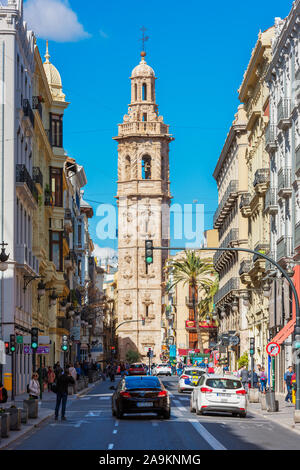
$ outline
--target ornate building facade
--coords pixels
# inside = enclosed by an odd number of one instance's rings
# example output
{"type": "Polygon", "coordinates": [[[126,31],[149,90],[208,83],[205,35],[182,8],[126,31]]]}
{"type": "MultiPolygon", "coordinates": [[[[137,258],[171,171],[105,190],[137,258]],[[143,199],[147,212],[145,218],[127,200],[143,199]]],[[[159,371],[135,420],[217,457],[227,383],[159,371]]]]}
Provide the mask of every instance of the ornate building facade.
{"type": "Polygon", "coordinates": [[[169,145],[173,138],[169,133],[169,126],[163,123],[163,117],[159,115],[155,95],[155,75],[153,70],[145,61],[145,52],[141,52],[141,63],[131,73],[131,101],[128,112],[119,128],[118,136],[114,138],[118,143],[118,190],[117,197],[119,212],[119,267],[118,290],[118,323],[127,322],[118,329],[119,351],[121,359],[125,359],[126,353],[129,349],[137,350],[144,358],[150,346],[154,352],[154,357],[158,359],[161,352],[161,317],[164,273],[163,268],[168,252],[154,251],[154,261],[146,273],[145,256],[145,239],[152,239],[155,246],[169,246],[169,206],[171,197],[169,175],[169,145]],[[145,317],[145,326],[141,324],[145,317]]]}

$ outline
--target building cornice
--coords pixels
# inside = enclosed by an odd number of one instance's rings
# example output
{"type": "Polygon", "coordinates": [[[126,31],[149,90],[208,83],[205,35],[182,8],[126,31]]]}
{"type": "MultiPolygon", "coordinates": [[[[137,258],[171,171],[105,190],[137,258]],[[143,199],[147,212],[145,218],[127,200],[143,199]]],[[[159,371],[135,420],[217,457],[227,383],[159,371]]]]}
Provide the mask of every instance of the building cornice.
{"type": "Polygon", "coordinates": [[[214,179],[217,180],[224,163],[226,160],[230,149],[233,143],[237,138],[241,132],[246,132],[246,123],[244,124],[234,124],[232,125],[228,134],[224,145],[213,174],[214,179]]]}

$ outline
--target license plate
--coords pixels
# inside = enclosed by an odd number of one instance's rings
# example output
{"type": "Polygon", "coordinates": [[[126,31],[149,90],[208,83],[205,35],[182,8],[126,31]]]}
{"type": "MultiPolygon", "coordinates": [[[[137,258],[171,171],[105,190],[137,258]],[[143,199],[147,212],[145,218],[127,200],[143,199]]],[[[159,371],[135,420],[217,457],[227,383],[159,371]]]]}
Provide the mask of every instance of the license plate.
{"type": "Polygon", "coordinates": [[[139,407],[153,407],[153,403],[151,402],[138,402],[137,405],[139,407]]]}
{"type": "Polygon", "coordinates": [[[219,395],[217,396],[228,398],[232,396],[230,394],[220,393],[216,395],[219,395]]]}

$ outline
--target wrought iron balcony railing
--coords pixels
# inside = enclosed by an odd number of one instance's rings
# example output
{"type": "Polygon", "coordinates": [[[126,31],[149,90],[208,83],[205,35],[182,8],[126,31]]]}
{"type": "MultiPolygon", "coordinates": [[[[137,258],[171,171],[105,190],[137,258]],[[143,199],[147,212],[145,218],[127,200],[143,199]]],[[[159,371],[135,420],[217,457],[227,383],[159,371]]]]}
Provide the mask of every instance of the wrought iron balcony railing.
{"type": "Polygon", "coordinates": [[[240,285],[240,279],[238,278],[231,278],[225,285],[221,287],[214,297],[214,301],[216,305],[222,298],[223,298],[231,292],[235,290],[238,290],[240,285]]]}
{"type": "Polygon", "coordinates": [[[269,188],[266,193],[265,200],[265,211],[267,211],[270,213],[277,213],[278,211],[278,204],[277,200],[278,196],[278,192],[277,188],[272,187],[274,188],[269,188]]]}
{"type": "Polygon", "coordinates": [[[34,183],[39,184],[40,184],[41,187],[43,187],[43,175],[39,167],[33,167],[33,179],[34,183]]]}
{"type": "Polygon", "coordinates": [[[28,99],[23,99],[22,105],[23,107],[24,116],[28,117],[31,123],[33,128],[34,128],[34,114],[31,107],[30,102],[28,99]]]}
{"type": "Polygon", "coordinates": [[[23,164],[17,164],[16,167],[16,183],[25,183],[29,189],[36,202],[38,202],[38,192],[34,182],[27,169],[25,165],[23,164]]]}
{"type": "Polygon", "coordinates": [[[276,137],[277,139],[277,128],[275,124],[271,123],[270,122],[266,128],[265,137],[265,146],[267,151],[274,150],[277,148],[276,137]]]}
{"type": "Polygon", "coordinates": [[[259,184],[266,183],[269,181],[270,177],[270,172],[268,168],[266,169],[258,169],[255,173],[253,184],[254,187],[258,185],[259,184]]]}
{"type": "Polygon", "coordinates": [[[230,208],[233,200],[237,197],[237,195],[239,184],[238,180],[232,180],[229,184],[225,192],[225,193],[220,202],[218,208],[215,213],[213,218],[213,222],[215,229],[219,226],[221,221],[222,215],[226,216],[227,210],[225,210],[230,208]]]}

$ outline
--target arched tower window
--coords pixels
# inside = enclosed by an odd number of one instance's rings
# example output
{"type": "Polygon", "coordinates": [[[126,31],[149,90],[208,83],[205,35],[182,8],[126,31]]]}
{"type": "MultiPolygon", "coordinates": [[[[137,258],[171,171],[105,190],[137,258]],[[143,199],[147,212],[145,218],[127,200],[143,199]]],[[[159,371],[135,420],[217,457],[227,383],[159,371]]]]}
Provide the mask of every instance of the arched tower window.
{"type": "Polygon", "coordinates": [[[131,176],[131,160],[129,156],[126,156],[125,161],[125,178],[126,180],[130,180],[131,176]]]}
{"type": "Polygon", "coordinates": [[[142,100],[145,101],[147,100],[147,86],[145,82],[142,86],[142,100]]]}
{"type": "Polygon", "coordinates": [[[148,180],[146,179],[151,179],[151,157],[147,155],[143,157],[142,162],[142,178],[148,180]]]}

